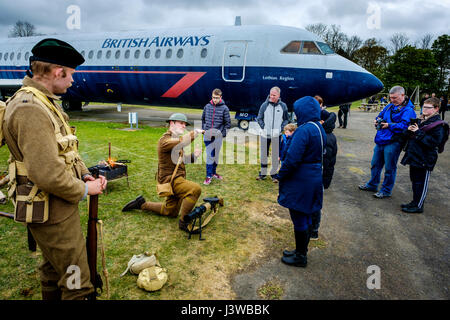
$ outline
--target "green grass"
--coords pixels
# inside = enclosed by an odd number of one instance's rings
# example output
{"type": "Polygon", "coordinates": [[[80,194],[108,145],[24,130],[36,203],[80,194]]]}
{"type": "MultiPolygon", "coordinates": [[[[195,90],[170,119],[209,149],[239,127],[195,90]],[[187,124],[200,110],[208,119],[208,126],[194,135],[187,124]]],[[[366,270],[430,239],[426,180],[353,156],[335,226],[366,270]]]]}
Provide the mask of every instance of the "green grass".
{"type": "MultiPolygon", "coordinates": [[[[270,181],[259,182],[255,180],[260,166],[253,164],[219,164],[218,172],[226,178],[223,182],[214,181],[209,187],[202,184],[205,174],[205,164],[187,164],[187,178],[202,185],[202,197],[217,195],[224,198],[225,204],[203,232],[204,241],[199,241],[195,234],[190,241],[187,234],[179,230],[177,219],[137,211],[122,213],[121,208],[129,201],[141,194],[149,201],[159,201],[155,191],[155,174],[157,167],[157,141],[166,129],[143,126],[137,131],[119,130],[128,128],[127,124],[89,122],[70,122],[77,127],[77,133],[80,140],[80,153],[88,167],[108,157],[108,142],[112,143],[112,156],[118,159],[129,159],[129,188],[125,179],[108,182],[108,193],[99,196],[99,218],[103,220],[107,267],[110,277],[110,299],[234,299],[234,294],[230,286],[230,279],[233,274],[242,270],[272,251],[281,252],[282,248],[293,246],[292,228],[290,220],[267,214],[268,208],[275,206],[279,188],[270,181]],[[137,276],[129,274],[120,279],[119,275],[125,270],[130,257],[146,251],[156,252],[162,266],[168,270],[169,280],[160,291],[151,293],[138,288],[136,282],[137,276]]],[[[27,249],[26,230],[24,226],[6,218],[0,218],[0,299],[41,299],[38,267],[41,257],[33,257],[27,249]]],[[[6,170],[9,153],[6,146],[0,149],[0,171],[6,170]]],[[[86,200],[79,204],[82,227],[86,231],[87,216],[86,200]]],[[[0,210],[13,213],[13,205],[9,201],[0,210]]],[[[197,137],[195,144],[202,145],[202,137],[197,137]]],[[[99,249],[98,269],[101,274],[101,262],[99,249]]],[[[100,299],[107,299],[105,292],[100,299]]],[[[247,150],[256,146],[246,146],[247,150]]],[[[6,194],[6,186],[2,191],[6,194]]]]}

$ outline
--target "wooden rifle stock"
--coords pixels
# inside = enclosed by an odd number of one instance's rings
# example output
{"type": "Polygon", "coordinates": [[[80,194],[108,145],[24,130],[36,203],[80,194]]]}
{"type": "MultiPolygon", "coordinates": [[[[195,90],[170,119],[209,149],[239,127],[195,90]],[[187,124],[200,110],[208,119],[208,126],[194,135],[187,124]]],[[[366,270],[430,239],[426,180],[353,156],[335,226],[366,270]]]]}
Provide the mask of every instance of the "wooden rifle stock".
{"type": "MultiPolygon", "coordinates": [[[[87,229],[87,236],[86,243],[88,259],[88,263],[90,272],[90,280],[94,287],[94,293],[88,299],[95,300],[97,296],[99,296],[102,290],[103,285],[102,280],[100,276],[97,272],[97,239],[98,205],[98,195],[88,195],[89,202],[89,206],[88,210],[89,214],[87,229]]],[[[98,170],[90,173],[96,178],[98,177],[98,170]]]]}

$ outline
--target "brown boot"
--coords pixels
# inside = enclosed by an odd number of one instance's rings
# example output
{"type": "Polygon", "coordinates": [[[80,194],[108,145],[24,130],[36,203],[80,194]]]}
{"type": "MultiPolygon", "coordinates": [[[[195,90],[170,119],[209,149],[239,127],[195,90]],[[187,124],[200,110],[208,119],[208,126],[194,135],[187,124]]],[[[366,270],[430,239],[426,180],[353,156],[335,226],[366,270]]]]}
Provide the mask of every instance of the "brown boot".
{"type": "Polygon", "coordinates": [[[61,300],[62,293],[56,282],[50,281],[41,281],[41,288],[42,300],[54,301],[58,301],[61,300]]]}
{"type": "Polygon", "coordinates": [[[162,210],[162,203],[150,202],[149,201],[144,203],[141,206],[141,210],[155,212],[153,213],[161,214],[162,210]]]}

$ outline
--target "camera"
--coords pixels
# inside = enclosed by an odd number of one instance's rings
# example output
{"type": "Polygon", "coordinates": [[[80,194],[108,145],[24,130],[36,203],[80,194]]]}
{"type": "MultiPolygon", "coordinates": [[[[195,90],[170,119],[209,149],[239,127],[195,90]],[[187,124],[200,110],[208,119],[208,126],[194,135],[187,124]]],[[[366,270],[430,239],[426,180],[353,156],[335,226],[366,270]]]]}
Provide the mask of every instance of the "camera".
{"type": "Polygon", "coordinates": [[[410,121],[410,125],[414,125],[414,124],[418,125],[419,124],[419,120],[421,119],[415,118],[411,118],[410,121]]]}
{"type": "Polygon", "coordinates": [[[377,118],[376,121],[376,126],[375,124],[376,130],[380,130],[382,129],[382,125],[383,123],[387,123],[384,119],[380,118],[377,118]]]}

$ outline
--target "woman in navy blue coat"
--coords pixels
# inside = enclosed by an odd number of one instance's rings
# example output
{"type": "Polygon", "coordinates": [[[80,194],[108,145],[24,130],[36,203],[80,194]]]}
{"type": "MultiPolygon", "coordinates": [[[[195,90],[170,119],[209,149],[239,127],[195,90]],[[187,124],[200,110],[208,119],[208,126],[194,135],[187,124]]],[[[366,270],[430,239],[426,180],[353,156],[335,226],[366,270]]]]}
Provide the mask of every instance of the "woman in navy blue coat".
{"type": "Polygon", "coordinates": [[[324,149],[326,145],[326,134],[320,123],[320,105],[313,97],[307,96],[297,100],[294,104],[294,111],[296,115],[298,127],[294,134],[285,158],[278,173],[279,187],[278,203],[282,206],[288,208],[294,225],[296,248],[295,250],[283,252],[282,262],[292,266],[306,267],[307,261],[306,255],[310,236],[311,215],[322,209],[323,193],[322,166],[324,149]]]}

